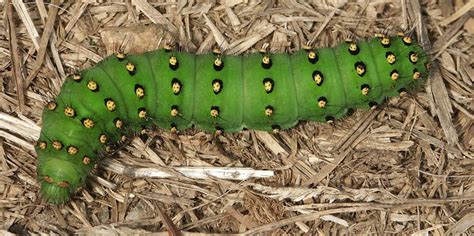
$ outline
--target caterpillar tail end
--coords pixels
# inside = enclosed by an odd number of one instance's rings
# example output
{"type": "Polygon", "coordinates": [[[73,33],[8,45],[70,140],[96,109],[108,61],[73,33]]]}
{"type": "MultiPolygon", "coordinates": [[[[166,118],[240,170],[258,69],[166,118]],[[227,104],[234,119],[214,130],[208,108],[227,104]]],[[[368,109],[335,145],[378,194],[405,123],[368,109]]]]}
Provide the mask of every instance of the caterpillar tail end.
{"type": "Polygon", "coordinates": [[[54,157],[44,154],[39,156],[38,175],[39,182],[41,183],[41,196],[47,203],[58,205],[62,204],[70,200],[71,195],[77,191],[77,189],[84,185],[88,171],[78,169],[76,164],[60,157],[54,157]]]}
{"type": "Polygon", "coordinates": [[[41,184],[41,195],[43,199],[47,202],[51,204],[57,205],[61,205],[69,200],[72,193],[69,189],[66,189],[53,184],[42,181],[41,184]]]}

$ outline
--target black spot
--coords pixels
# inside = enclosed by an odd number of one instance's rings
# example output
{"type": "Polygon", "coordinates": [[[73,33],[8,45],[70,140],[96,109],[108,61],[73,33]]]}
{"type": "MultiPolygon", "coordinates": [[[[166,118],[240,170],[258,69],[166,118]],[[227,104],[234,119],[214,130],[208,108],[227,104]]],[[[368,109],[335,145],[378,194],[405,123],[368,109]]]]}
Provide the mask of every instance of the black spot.
{"type": "Polygon", "coordinates": [[[315,71],[313,71],[312,76],[313,81],[315,82],[317,86],[321,86],[322,85],[324,81],[324,77],[322,73],[323,72],[321,72],[317,70],[315,71]],[[320,83],[316,82],[315,78],[318,74],[321,78],[321,81],[319,82],[320,83]]]}
{"type": "Polygon", "coordinates": [[[361,88],[360,86],[361,90],[366,88],[369,89],[370,89],[370,86],[367,84],[363,84],[362,86],[361,84],[361,88]]]}
{"type": "Polygon", "coordinates": [[[312,51],[311,52],[315,53],[315,57],[313,58],[308,57],[308,61],[312,64],[315,64],[319,59],[319,58],[316,52],[312,51]]]}
{"type": "Polygon", "coordinates": [[[124,61],[126,57],[127,56],[123,53],[118,53],[117,52],[116,57],[118,60],[119,61],[124,61]]]}
{"type": "Polygon", "coordinates": [[[53,101],[52,101],[48,102],[48,103],[46,107],[51,111],[52,111],[56,110],[57,106],[57,103],[53,101]]]}
{"type": "Polygon", "coordinates": [[[273,106],[269,105],[268,104],[265,108],[265,113],[266,113],[268,109],[271,113],[270,114],[266,114],[264,115],[271,116],[273,115],[271,114],[275,111],[274,110],[273,106]]]}
{"type": "Polygon", "coordinates": [[[219,106],[211,106],[211,111],[214,110],[216,110],[219,114],[220,111],[219,106]]]}
{"type": "Polygon", "coordinates": [[[418,56],[417,55],[415,52],[411,51],[409,53],[409,61],[413,64],[415,64],[419,61],[417,60],[413,61],[411,57],[412,57],[412,55],[418,56]]]}
{"type": "Polygon", "coordinates": [[[418,71],[415,67],[413,70],[413,74],[417,73],[418,71]]]}
{"type": "Polygon", "coordinates": [[[378,103],[374,101],[372,101],[368,103],[368,106],[371,108],[377,107],[378,103]]]}
{"type": "Polygon", "coordinates": [[[327,98],[323,96],[318,98],[318,102],[323,101],[327,103],[327,98]]]}
{"type": "Polygon", "coordinates": [[[177,127],[176,122],[175,124],[174,122],[170,124],[170,128],[173,129],[173,128],[177,129],[177,127]]]}
{"type": "Polygon", "coordinates": [[[82,76],[79,74],[75,74],[70,77],[73,81],[74,81],[78,83],[82,81],[82,76]]]}
{"type": "Polygon", "coordinates": [[[265,78],[262,83],[263,83],[264,87],[265,90],[267,94],[271,93],[273,90],[275,85],[274,81],[270,78],[265,78]],[[271,84],[271,88],[268,90],[266,89],[265,84],[266,84],[269,83],[271,84]]]}
{"type": "Polygon", "coordinates": [[[224,67],[224,62],[221,58],[221,63],[220,65],[216,65],[215,61],[213,64],[213,66],[215,71],[221,71],[224,67]]]}
{"type": "Polygon", "coordinates": [[[399,94],[405,92],[406,92],[408,91],[404,88],[400,88],[398,91],[399,94]]]}
{"type": "Polygon", "coordinates": [[[147,133],[148,129],[148,127],[143,125],[141,126],[141,130],[139,134],[139,137],[145,144],[148,139],[149,138],[147,133]]]}
{"type": "MultiPolygon", "coordinates": [[[[388,59],[389,56],[394,56],[394,53],[390,51],[386,52],[385,56],[388,61],[388,59]]],[[[396,60],[395,61],[391,63],[389,61],[390,66],[391,65],[395,64],[396,60]]]]}
{"type": "Polygon", "coordinates": [[[83,118],[81,119],[81,123],[84,127],[87,126],[83,123],[89,118],[83,118]]]}
{"type": "Polygon", "coordinates": [[[385,48],[389,48],[391,45],[391,44],[390,40],[388,44],[384,44],[382,40],[380,41],[382,46],[385,48]]]}
{"type": "MultiPolygon", "coordinates": [[[[118,121],[121,121],[121,119],[117,117],[116,118],[115,117],[113,121],[114,127],[118,121]]],[[[123,121],[122,122],[123,124],[123,121]]]]}
{"type": "Polygon", "coordinates": [[[179,116],[180,113],[178,105],[172,105],[170,109],[170,113],[171,117],[175,117],[179,116]]]}
{"type": "Polygon", "coordinates": [[[357,74],[362,77],[363,76],[365,75],[366,71],[367,71],[366,66],[363,62],[359,61],[355,63],[354,65],[355,71],[356,69],[356,72],[359,67],[364,70],[363,71],[363,73],[362,74],[358,74],[357,72],[357,74]]]}
{"type": "MultiPolygon", "coordinates": [[[[144,91],[145,91],[143,86],[139,84],[135,84],[135,88],[134,92],[135,90],[135,95],[139,96],[136,94],[136,92],[139,88],[140,89],[144,91]]],[[[140,99],[144,97],[143,95],[143,97],[139,97],[140,99]]]]}
{"type": "Polygon", "coordinates": [[[215,130],[220,132],[223,133],[224,131],[224,129],[223,128],[219,126],[215,126],[215,130]]]}
{"type": "Polygon", "coordinates": [[[223,87],[223,81],[219,79],[214,79],[211,84],[211,85],[213,89],[214,94],[216,94],[216,95],[220,93],[222,91],[223,87]],[[220,87],[218,90],[214,90],[214,84],[217,83],[218,83],[220,87]]]}
{"type": "Polygon", "coordinates": [[[411,42],[407,42],[407,39],[406,41],[404,36],[402,39],[402,40],[405,46],[411,46],[412,45],[412,40],[410,37],[410,40],[411,42]]]}
{"type": "Polygon", "coordinates": [[[358,54],[360,51],[360,49],[358,48],[354,51],[349,50],[350,54],[353,55],[358,55],[358,54]]]}
{"type": "Polygon", "coordinates": [[[108,98],[104,99],[104,105],[107,110],[111,112],[113,112],[117,109],[115,108],[113,110],[109,110],[108,106],[107,108],[107,103],[109,102],[113,102],[115,105],[116,108],[117,105],[113,99],[111,98],[108,98]]]}
{"type": "Polygon", "coordinates": [[[96,93],[94,92],[99,92],[100,86],[99,88],[99,84],[94,81],[91,81],[96,83],[96,88],[95,89],[91,89],[89,88],[90,91],[96,93]]]}
{"type": "Polygon", "coordinates": [[[73,111],[73,115],[68,117],[73,118],[77,117],[78,113],[76,109],[75,109],[70,105],[66,105],[65,110],[67,108],[71,108],[73,111]]]}
{"type": "Polygon", "coordinates": [[[326,116],[325,118],[326,122],[334,122],[335,120],[336,119],[332,116],[326,116]]]}
{"type": "Polygon", "coordinates": [[[145,111],[146,113],[146,109],[142,107],[137,109],[137,113],[138,113],[145,111]]]}
{"type": "Polygon", "coordinates": [[[170,70],[171,69],[174,71],[178,69],[179,67],[179,62],[177,59],[176,64],[172,65],[174,64],[169,63],[170,70]]]}
{"type": "Polygon", "coordinates": [[[348,116],[352,115],[355,111],[355,109],[353,108],[349,108],[346,110],[346,114],[344,115],[348,116]]]}
{"type": "Polygon", "coordinates": [[[281,130],[281,126],[275,124],[270,127],[274,130],[281,130]]]}
{"type": "Polygon", "coordinates": [[[351,50],[349,46],[348,50],[351,55],[358,55],[360,51],[360,49],[358,45],[356,43],[356,49],[355,50],[351,50]]]}
{"type": "Polygon", "coordinates": [[[136,64],[134,69],[130,71],[131,70],[127,70],[130,76],[134,76],[137,72],[137,71],[136,64]]]}
{"type": "Polygon", "coordinates": [[[395,69],[390,72],[390,77],[394,76],[392,75],[396,73],[399,74],[397,70],[395,69]]]}
{"type": "Polygon", "coordinates": [[[269,62],[268,63],[264,63],[263,60],[261,64],[264,69],[270,69],[272,66],[272,61],[270,57],[269,58],[269,62]]]}
{"type": "Polygon", "coordinates": [[[422,79],[422,74],[415,68],[413,71],[413,77],[411,77],[415,80],[422,79]]]}
{"type": "Polygon", "coordinates": [[[182,90],[183,89],[183,85],[182,85],[181,81],[176,78],[173,78],[171,82],[171,85],[172,91],[174,95],[178,95],[182,90]],[[176,84],[178,84],[180,88],[178,91],[174,91],[173,88],[173,86],[176,84]]]}

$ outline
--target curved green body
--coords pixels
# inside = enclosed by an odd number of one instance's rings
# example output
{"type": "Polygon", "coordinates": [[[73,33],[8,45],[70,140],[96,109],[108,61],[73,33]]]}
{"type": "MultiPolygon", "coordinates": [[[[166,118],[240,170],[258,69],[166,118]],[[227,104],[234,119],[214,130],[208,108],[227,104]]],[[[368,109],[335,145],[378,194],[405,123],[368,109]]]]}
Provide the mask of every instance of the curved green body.
{"type": "Polygon", "coordinates": [[[65,83],[53,109],[45,109],[43,116],[43,127],[39,142],[44,145],[37,149],[39,158],[38,175],[41,181],[43,197],[51,203],[62,203],[68,200],[71,193],[84,184],[87,175],[107,146],[120,140],[123,135],[130,136],[145,127],[156,125],[166,129],[186,129],[193,125],[204,130],[231,132],[238,131],[244,128],[262,130],[286,129],[294,126],[301,120],[326,121],[343,117],[351,108],[366,108],[382,102],[386,97],[398,95],[401,90],[415,86],[422,80],[413,78],[417,70],[423,79],[427,73],[426,67],[427,59],[421,47],[415,43],[406,43],[403,37],[391,37],[389,46],[381,43],[382,38],[374,38],[368,41],[357,42],[357,50],[351,51],[352,43],[342,43],[336,47],[299,51],[293,54],[265,54],[257,53],[244,56],[217,56],[213,54],[197,55],[181,52],[158,50],[139,55],[128,55],[124,58],[109,57],[92,68],[82,71],[80,82],[69,78],[65,83]],[[109,111],[104,103],[111,98],[115,103],[115,111],[109,111]],[[217,57],[222,60],[224,66],[216,70],[214,63],[217,57]],[[173,70],[170,65],[170,57],[176,57],[178,66],[173,70]],[[95,125],[91,128],[85,127],[83,119],[91,119],[95,125]],[[63,111],[67,107],[74,109],[74,116],[66,116],[63,111]],[[179,93],[175,94],[172,88],[173,83],[178,81],[180,86],[179,93]],[[213,83],[217,79],[221,88],[217,94],[213,89],[213,83]],[[87,86],[91,80],[99,87],[94,92],[87,86]],[[397,58],[391,65],[386,56],[391,53],[397,58]],[[318,85],[314,79],[315,72],[324,79],[318,85]],[[356,69],[357,65],[364,65],[364,72],[361,76],[356,69]],[[63,148],[53,148],[52,141],[59,141],[63,148]],[[272,80],[270,91],[265,90],[264,83],[272,80]],[[105,134],[108,138],[105,143],[99,142],[99,137],[105,134]],[[137,88],[143,88],[144,96],[137,96],[137,88]],[[264,65],[262,59],[267,56],[272,62],[264,65]],[[135,67],[132,71],[125,69],[128,62],[135,67]],[[120,129],[116,125],[117,118],[124,122],[120,129]],[[413,53],[419,58],[414,62],[409,60],[413,53]],[[76,152],[69,153],[69,146],[77,147],[76,152]],[[390,77],[395,70],[398,74],[397,80],[390,77]],[[146,111],[146,117],[139,117],[139,111],[146,111]],[[311,52],[316,54],[316,59],[310,60],[311,52]],[[173,108],[178,112],[176,116],[171,115],[173,108]],[[218,111],[217,115],[210,115],[213,109],[218,111]],[[270,108],[271,114],[266,113],[270,108]]]}

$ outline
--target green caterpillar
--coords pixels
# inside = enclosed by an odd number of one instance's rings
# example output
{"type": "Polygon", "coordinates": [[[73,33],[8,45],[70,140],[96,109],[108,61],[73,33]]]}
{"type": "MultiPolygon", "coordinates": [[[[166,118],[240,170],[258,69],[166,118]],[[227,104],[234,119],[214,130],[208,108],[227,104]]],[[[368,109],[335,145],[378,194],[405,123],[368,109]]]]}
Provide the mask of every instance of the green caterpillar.
{"type": "Polygon", "coordinates": [[[44,199],[53,204],[65,203],[75,191],[85,183],[86,177],[100,157],[114,149],[113,144],[122,141],[148,127],[155,125],[175,132],[193,126],[216,133],[240,131],[244,128],[272,131],[294,127],[300,119],[324,122],[342,118],[351,108],[369,108],[381,103],[387,96],[396,96],[417,85],[427,74],[427,57],[421,46],[405,35],[390,37],[380,35],[367,41],[345,42],[333,48],[306,49],[290,54],[271,54],[264,52],[241,56],[226,56],[218,52],[198,55],[174,51],[168,48],[137,55],[118,54],[107,58],[93,67],[70,77],[64,84],[60,94],[55,101],[48,104],[43,114],[43,127],[37,147],[38,159],[38,177],[41,183],[41,192],[44,199]]]}

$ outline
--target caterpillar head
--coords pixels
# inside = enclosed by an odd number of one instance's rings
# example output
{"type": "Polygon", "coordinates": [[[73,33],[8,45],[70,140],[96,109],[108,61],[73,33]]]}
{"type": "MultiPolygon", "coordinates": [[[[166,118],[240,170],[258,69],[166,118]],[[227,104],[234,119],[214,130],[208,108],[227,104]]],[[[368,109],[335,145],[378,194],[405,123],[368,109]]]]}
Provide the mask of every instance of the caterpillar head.
{"type": "Polygon", "coordinates": [[[87,176],[87,172],[76,167],[78,165],[64,158],[60,158],[48,156],[53,153],[44,153],[38,157],[41,163],[38,167],[38,175],[41,185],[41,194],[43,199],[52,204],[61,204],[69,200],[71,194],[75,192],[78,188],[84,184],[85,177],[87,176]]]}

